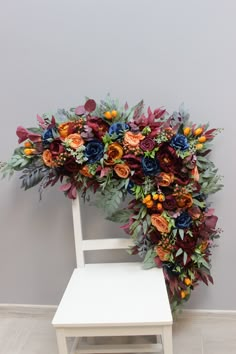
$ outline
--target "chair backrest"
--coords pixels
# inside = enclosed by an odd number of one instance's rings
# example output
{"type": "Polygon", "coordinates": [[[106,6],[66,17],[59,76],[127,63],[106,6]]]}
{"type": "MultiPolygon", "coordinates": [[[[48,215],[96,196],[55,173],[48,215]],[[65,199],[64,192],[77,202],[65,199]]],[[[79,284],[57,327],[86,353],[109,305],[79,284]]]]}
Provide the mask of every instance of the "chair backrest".
{"type": "Polygon", "coordinates": [[[74,231],[75,247],[77,267],[82,267],[85,265],[85,261],[84,252],[87,251],[100,250],[123,249],[128,249],[132,244],[132,240],[130,239],[115,238],[99,239],[83,240],[83,236],[81,219],[80,206],[80,201],[78,195],[77,198],[72,201],[72,207],[73,219],[74,231]]]}

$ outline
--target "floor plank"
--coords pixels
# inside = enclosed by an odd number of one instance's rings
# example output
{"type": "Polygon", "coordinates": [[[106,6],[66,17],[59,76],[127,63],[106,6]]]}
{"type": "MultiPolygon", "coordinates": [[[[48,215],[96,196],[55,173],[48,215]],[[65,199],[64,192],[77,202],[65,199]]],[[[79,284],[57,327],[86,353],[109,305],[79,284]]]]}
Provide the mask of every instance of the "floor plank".
{"type": "MultiPolygon", "coordinates": [[[[236,315],[227,315],[221,314],[217,315],[201,314],[183,314],[178,317],[173,326],[174,346],[174,354],[181,354],[185,353],[190,354],[236,354],[236,315]]],[[[39,311],[30,315],[30,310],[25,313],[18,311],[0,311],[0,354],[57,354],[56,338],[54,329],[51,325],[51,321],[53,317],[53,311],[39,311]]]]}

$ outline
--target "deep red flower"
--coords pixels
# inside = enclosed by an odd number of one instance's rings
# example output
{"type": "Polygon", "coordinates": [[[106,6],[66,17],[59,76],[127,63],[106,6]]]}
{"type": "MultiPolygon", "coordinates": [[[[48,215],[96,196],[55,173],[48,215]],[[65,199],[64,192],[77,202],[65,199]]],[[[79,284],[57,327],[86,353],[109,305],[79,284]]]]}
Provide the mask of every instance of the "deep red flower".
{"type": "Polygon", "coordinates": [[[55,139],[51,144],[50,142],[49,149],[51,152],[53,156],[53,157],[57,157],[57,156],[65,151],[65,150],[62,144],[61,145],[61,140],[58,138],[59,139],[55,139]]]}
{"type": "Polygon", "coordinates": [[[161,169],[166,172],[171,172],[175,174],[175,173],[180,171],[182,167],[182,160],[176,154],[176,153],[175,149],[170,146],[169,145],[164,143],[160,148],[158,152],[157,151],[157,156],[161,169]]]}
{"type": "Polygon", "coordinates": [[[152,151],[154,148],[156,144],[154,140],[149,137],[147,137],[141,141],[140,144],[140,148],[144,151],[152,151]]]}
{"type": "Polygon", "coordinates": [[[175,197],[172,195],[168,195],[165,197],[165,201],[163,203],[163,207],[165,210],[169,210],[171,211],[176,210],[177,206],[177,203],[175,197]]]}
{"type": "Polygon", "coordinates": [[[106,133],[109,129],[109,125],[100,118],[96,117],[88,117],[87,120],[87,125],[91,128],[92,128],[94,134],[97,138],[101,139],[106,133]]]}

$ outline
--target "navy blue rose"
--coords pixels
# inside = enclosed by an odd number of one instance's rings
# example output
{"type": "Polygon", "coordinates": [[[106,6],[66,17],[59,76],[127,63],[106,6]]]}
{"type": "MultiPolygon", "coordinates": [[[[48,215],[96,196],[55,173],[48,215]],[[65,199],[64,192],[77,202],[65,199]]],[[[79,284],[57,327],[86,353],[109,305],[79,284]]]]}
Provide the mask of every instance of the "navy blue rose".
{"type": "Polygon", "coordinates": [[[192,223],[192,219],[190,215],[186,212],[183,212],[181,215],[176,218],[175,222],[175,226],[180,229],[188,228],[191,224],[192,223]]]}
{"type": "Polygon", "coordinates": [[[48,128],[50,129],[47,129],[43,132],[42,137],[43,142],[47,143],[49,139],[49,141],[54,138],[53,133],[53,132],[52,128],[48,128]]]}
{"type": "Polygon", "coordinates": [[[172,138],[170,144],[171,146],[177,150],[185,151],[186,150],[189,148],[188,140],[187,139],[184,135],[180,134],[178,134],[172,138]]]}
{"type": "Polygon", "coordinates": [[[119,137],[121,137],[123,135],[125,130],[129,129],[129,126],[127,124],[119,122],[115,123],[114,123],[110,126],[109,131],[109,135],[111,135],[115,134],[119,137]]]}
{"type": "Polygon", "coordinates": [[[91,141],[87,143],[85,150],[85,155],[88,159],[88,163],[92,164],[98,161],[103,157],[104,151],[104,146],[101,142],[94,140],[91,141]]]}
{"type": "Polygon", "coordinates": [[[127,185],[127,190],[129,194],[134,195],[135,194],[133,190],[132,189],[134,186],[135,185],[133,181],[130,180],[128,186],[127,185]]]}
{"type": "Polygon", "coordinates": [[[157,174],[160,170],[160,168],[158,160],[155,157],[154,159],[149,157],[143,157],[141,163],[142,163],[142,167],[145,175],[149,176],[153,176],[157,174]]]}

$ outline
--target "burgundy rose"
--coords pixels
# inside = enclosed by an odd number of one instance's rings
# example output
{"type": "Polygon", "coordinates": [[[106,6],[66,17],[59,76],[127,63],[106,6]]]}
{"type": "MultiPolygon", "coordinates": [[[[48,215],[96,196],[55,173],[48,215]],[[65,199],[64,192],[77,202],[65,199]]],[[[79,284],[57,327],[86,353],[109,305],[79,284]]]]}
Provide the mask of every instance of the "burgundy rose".
{"type": "Polygon", "coordinates": [[[57,157],[57,156],[65,151],[65,150],[62,144],[61,145],[61,140],[59,139],[55,139],[51,144],[50,142],[49,148],[53,156],[53,157],[57,157]]]}
{"type": "Polygon", "coordinates": [[[155,145],[156,145],[154,140],[148,137],[147,137],[141,141],[140,144],[140,148],[144,151],[152,151],[154,149],[155,145]]]}
{"type": "Polygon", "coordinates": [[[177,173],[175,173],[175,182],[179,184],[180,185],[188,185],[190,181],[189,175],[190,174],[186,173],[180,171],[177,173]]]}
{"type": "Polygon", "coordinates": [[[127,154],[123,156],[123,158],[126,162],[128,166],[129,166],[131,170],[141,169],[141,158],[136,156],[132,154],[127,154]]]}
{"type": "Polygon", "coordinates": [[[131,181],[138,185],[140,185],[143,183],[144,179],[144,174],[142,168],[141,161],[141,157],[138,157],[132,154],[127,154],[123,156],[123,160],[125,160],[127,165],[128,165],[131,170],[135,172],[134,173],[130,178],[131,181]]]}
{"type": "Polygon", "coordinates": [[[101,139],[106,133],[109,129],[109,125],[100,118],[96,117],[88,117],[87,120],[87,126],[91,128],[92,128],[94,134],[97,138],[101,139]]]}
{"type": "Polygon", "coordinates": [[[177,204],[176,200],[173,195],[168,195],[167,197],[166,195],[165,201],[163,203],[163,208],[167,210],[173,211],[177,209],[177,204]]]}
{"type": "Polygon", "coordinates": [[[157,153],[157,155],[161,169],[166,172],[170,172],[175,173],[180,171],[182,167],[182,160],[176,154],[176,150],[167,144],[163,144],[157,153]]]}
{"type": "Polygon", "coordinates": [[[81,167],[82,166],[78,164],[73,157],[72,157],[65,161],[65,162],[63,166],[63,169],[68,172],[71,173],[75,174],[78,173],[81,167]]]}
{"type": "Polygon", "coordinates": [[[156,229],[149,234],[150,241],[154,244],[158,244],[160,241],[162,237],[161,233],[156,229]]]}
{"type": "MultiPolygon", "coordinates": [[[[196,247],[197,242],[197,238],[193,237],[190,236],[185,233],[183,241],[180,237],[177,237],[177,239],[175,245],[176,251],[180,248],[182,248],[184,252],[186,252],[188,256],[187,258],[187,262],[185,263],[189,263],[191,260],[191,256],[193,253],[196,247]]],[[[178,257],[177,257],[181,264],[183,263],[183,256],[181,255],[178,257]]]]}

